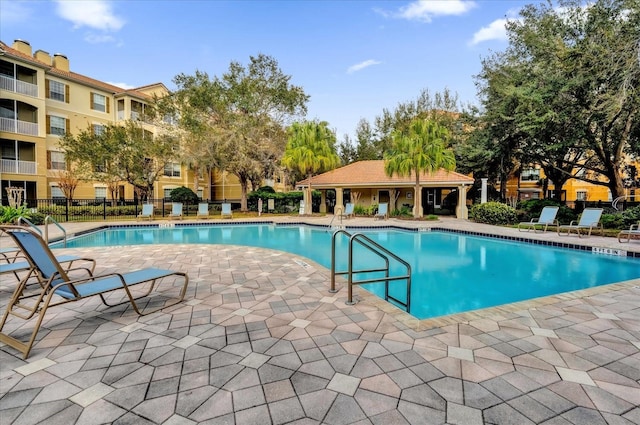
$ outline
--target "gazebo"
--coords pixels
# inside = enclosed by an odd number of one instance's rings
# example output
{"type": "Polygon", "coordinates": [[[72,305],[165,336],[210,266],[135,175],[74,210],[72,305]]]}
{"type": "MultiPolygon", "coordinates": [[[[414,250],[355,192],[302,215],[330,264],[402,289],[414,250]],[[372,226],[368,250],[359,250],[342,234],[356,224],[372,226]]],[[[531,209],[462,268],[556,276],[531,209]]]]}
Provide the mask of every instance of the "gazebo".
{"type": "MultiPolygon", "coordinates": [[[[400,177],[396,175],[390,177],[384,172],[384,160],[369,160],[356,162],[330,171],[311,178],[311,188],[322,192],[321,212],[327,212],[326,195],[328,190],[335,190],[335,212],[352,198],[358,197],[358,204],[365,206],[387,202],[391,210],[403,205],[415,207],[413,201],[415,197],[415,175],[400,177]]],[[[466,200],[467,188],[475,183],[473,178],[456,172],[452,172],[441,169],[432,174],[422,173],[420,177],[423,204],[416,207],[430,209],[440,207],[446,195],[454,190],[458,190],[458,200],[455,213],[457,218],[466,219],[468,215],[466,200]]],[[[295,184],[300,190],[309,187],[309,178],[295,184]]],[[[305,205],[310,205],[307,193],[305,189],[305,205]]]]}

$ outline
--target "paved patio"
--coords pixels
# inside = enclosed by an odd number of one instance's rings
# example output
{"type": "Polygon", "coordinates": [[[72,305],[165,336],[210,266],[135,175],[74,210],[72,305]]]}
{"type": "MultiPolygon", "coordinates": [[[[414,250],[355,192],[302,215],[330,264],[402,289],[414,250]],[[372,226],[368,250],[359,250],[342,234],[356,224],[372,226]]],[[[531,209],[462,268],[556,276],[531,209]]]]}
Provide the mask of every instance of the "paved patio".
{"type": "MultiPolygon", "coordinates": [[[[156,266],[187,272],[191,280],[185,303],[140,318],[127,306],[104,308],[97,297],[49,310],[31,354],[25,362],[12,348],[0,345],[0,423],[5,424],[309,424],[611,424],[640,424],[640,279],[441,319],[418,321],[356,288],[358,304],[346,306],[346,288],[329,294],[329,271],[308,259],[281,252],[248,247],[203,245],[173,245],[82,249],[81,254],[97,259],[97,273],[156,266]]],[[[431,226],[501,234],[506,237],[528,237],[640,252],[640,243],[620,244],[613,238],[542,235],[454,220],[426,223],[358,219],[342,222],[348,225],[431,226]]],[[[15,283],[5,274],[0,285],[0,302],[3,311],[15,283]]],[[[96,223],[65,225],[73,234],[96,223]]],[[[20,321],[9,320],[8,330],[21,334],[20,321]]],[[[331,217],[305,219],[315,224],[328,224],[331,217]]],[[[297,217],[277,220],[300,221],[297,217]]]]}

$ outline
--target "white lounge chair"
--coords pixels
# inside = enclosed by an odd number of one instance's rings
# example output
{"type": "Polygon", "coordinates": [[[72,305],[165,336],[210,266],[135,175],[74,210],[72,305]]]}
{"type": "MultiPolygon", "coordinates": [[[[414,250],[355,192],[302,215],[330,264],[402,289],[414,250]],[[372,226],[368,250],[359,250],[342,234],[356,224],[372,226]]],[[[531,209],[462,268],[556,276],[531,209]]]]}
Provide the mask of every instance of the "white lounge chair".
{"type": "Polygon", "coordinates": [[[557,229],[558,235],[569,235],[573,230],[580,237],[586,233],[587,236],[590,236],[594,228],[599,229],[602,235],[604,234],[602,225],[600,221],[603,212],[603,208],[585,208],[580,217],[579,222],[571,221],[569,225],[559,225],[557,229]]]}
{"type": "Polygon", "coordinates": [[[154,211],[154,205],[152,204],[143,204],[141,213],[136,217],[139,219],[146,219],[144,218],[151,220],[153,219],[154,211]]]}
{"type": "Polygon", "coordinates": [[[518,226],[518,231],[528,231],[533,229],[536,233],[539,229],[542,233],[546,231],[549,225],[556,226],[560,225],[559,224],[556,218],[559,208],[558,206],[545,206],[541,212],[540,216],[536,219],[532,218],[530,222],[520,222],[518,226]]]}
{"type": "Polygon", "coordinates": [[[172,212],[167,216],[170,218],[176,218],[181,220],[183,217],[183,204],[181,203],[173,203],[172,206],[172,212]]]}
{"type": "Polygon", "coordinates": [[[230,203],[222,203],[221,208],[222,206],[221,213],[222,218],[232,218],[232,214],[231,205],[230,203]]]}
{"type": "Polygon", "coordinates": [[[636,224],[632,224],[628,230],[623,230],[619,232],[617,237],[619,242],[630,242],[631,239],[636,239],[640,240],[640,221],[636,224]]]}
{"type": "Polygon", "coordinates": [[[386,203],[381,203],[380,205],[379,203],[378,211],[374,216],[375,219],[382,219],[386,220],[388,217],[388,204],[386,203]]]}
{"type": "Polygon", "coordinates": [[[345,207],[344,212],[340,215],[348,219],[349,218],[353,217],[354,213],[354,204],[352,203],[347,203],[345,207]]]}
{"type": "Polygon", "coordinates": [[[209,209],[208,203],[199,203],[198,207],[197,218],[208,218],[209,216],[209,209]]]}

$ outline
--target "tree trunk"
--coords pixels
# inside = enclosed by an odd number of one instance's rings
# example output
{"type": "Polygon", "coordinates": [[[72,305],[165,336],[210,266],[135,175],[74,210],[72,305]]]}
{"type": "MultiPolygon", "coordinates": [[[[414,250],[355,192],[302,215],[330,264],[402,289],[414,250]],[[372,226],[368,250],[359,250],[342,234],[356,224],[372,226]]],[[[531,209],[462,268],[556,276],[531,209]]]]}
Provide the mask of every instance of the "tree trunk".
{"type": "Polygon", "coordinates": [[[244,178],[240,178],[241,190],[241,210],[242,212],[246,212],[248,211],[247,202],[247,197],[248,179],[244,178]]]}
{"type": "Polygon", "coordinates": [[[421,192],[419,180],[420,176],[418,170],[416,170],[416,183],[414,197],[415,201],[414,202],[414,218],[421,218],[422,216],[422,209],[421,192]]]}

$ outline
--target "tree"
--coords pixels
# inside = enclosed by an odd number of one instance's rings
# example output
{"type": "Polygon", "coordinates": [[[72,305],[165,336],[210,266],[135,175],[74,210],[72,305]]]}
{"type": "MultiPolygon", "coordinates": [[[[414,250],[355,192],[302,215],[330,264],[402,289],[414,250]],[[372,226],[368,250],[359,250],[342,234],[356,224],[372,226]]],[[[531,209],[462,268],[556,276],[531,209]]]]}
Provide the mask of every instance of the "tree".
{"type": "Polygon", "coordinates": [[[311,214],[311,203],[312,195],[311,179],[315,173],[331,170],[339,165],[340,160],[335,150],[335,134],[328,127],[328,123],[324,122],[311,122],[307,121],[302,123],[293,123],[288,132],[288,140],[284,155],[282,159],[282,163],[286,168],[298,170],[301,174],[306,176],[308,181],[306,202],[305,207],[305,214],[311,214]]]}
{"type": "Polygon", "coordinates": [[[447,147],[449,136],[449,131],[437,122],[431,119],[414,119],[406,129],[394,131],[392,135],[392,146],[385,158],[385,171],[390,177],[396,174],[400,176],[408,176],[415,175],[414,218],[422,218],[422,206],[420,180],[420,175],[425,172],[431,174],[442,168],[449,170],[455,169],[455,158],[452,150],[447,147]]]}
{"type": "Polygon", "coordinates": [[[130,120],[121,125],[106,125],[100,134],[95,134],[91,127],[81,131],[75,135],[68,134],[61,138],[59,144],[68,159],[76,163],[90,178],[105,182],[112,182],[124,181],[133,185],[137,195],[144,199],[153,195],[154,183],[164,171],[165,165],[176,158],[174,151],[177,146],[177,141],[172,137],[165,135],[154,135],[150,132],[145,130],[142,123],[130,120]]]}

